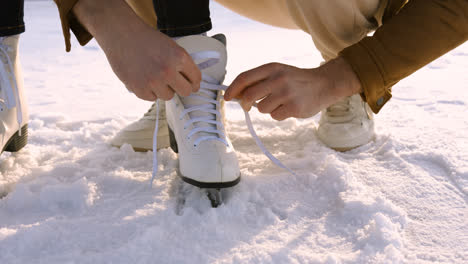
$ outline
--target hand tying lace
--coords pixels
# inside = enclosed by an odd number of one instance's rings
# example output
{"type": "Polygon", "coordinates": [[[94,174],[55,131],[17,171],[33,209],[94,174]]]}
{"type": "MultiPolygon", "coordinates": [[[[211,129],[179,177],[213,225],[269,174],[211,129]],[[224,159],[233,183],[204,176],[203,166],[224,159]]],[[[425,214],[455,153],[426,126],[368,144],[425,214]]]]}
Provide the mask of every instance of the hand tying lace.
{"type": "MultiPolygon", "coordinates": [[[[196,117],[192,118],[184,124],[184,128],[188,128],[193,123],[193,127],[188,136],[189,138],[195,135],[199,135],[194,142],[194,148],[203,141],[212,140],[217,140],[228,145],[225,134],[217,127],[223,128],[223,124],[218,117],[222,114],[218,111],[219,101],[215,99],[217,98],[218,91],[225,91],[228,87],[220,84],[217,80],[203,73],[199,92],[188,97],[206,102],[204,104],[189,106],[182,112],[180,118],[194,111],[200,111],[213,114],[216,118],[211,115],[196,117]],[[196,124],[212,124],[212,126],[199,126],[196,124]]],[[[296,175],[296,173],[282,163],[269,152],[256,134],[254,129],[248,112],[244,111],[246,123],[250,132],[256,143],[265,155],[274,163],[280,167],[289,171],[291,174],[296,175]]],[[[190,55],[195,60],[205,60],[197,65],[201,70],[205,69],[215,64],[219,61],[219,53],[211,51],[202,51],[190,55]]],[[[158,171],[157,146],[157,136],[159,124],[159,98],[156,102],[156,109],[157,115],[153,140],[153,170],[150,184],[152,185],[158,171]]]]}

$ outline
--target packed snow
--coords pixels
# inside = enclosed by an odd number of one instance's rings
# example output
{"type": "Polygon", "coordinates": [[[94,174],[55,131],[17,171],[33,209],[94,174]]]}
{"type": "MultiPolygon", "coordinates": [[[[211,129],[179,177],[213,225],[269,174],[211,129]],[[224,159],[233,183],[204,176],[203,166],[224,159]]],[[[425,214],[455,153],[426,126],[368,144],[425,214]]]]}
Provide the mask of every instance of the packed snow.
{"type": "MultiPolygon", "coordinates": [[[[109,141],[122,127],[142,116],[150,105],[130,94],[114,75],[96,41],[82,48],[73,40],[71,53],[65,53],[57,11],[53,2],[26,2],[27,32],[19,39],[30,114],[30,142],[20,153],[3,153],[0,160],[0,263],[432,263],[468,263],[468,257],[468,93],[468,43],[461,45],[395,86],[393,98],[376,117],[376,139],[367,145],[345,153],[336,152],[324,146],[315,135],[318,118],[277,122],[253,109],[251,114],[257,133],[272,153],[296,172],[296,177],[272,164],[256,146],[247,129],[241,109],[236,103],[227,103],[227,126],[241,165],[242,179],[241,184],[223,192],[225,203],[215,209],[201,190],[183,183],[177,176],[177,155],[170,149],[159,150],[160,172],[153,188],[149,187],[153,153],[134,152],[128,144],[119,149],[110,146],[109,141]]],[[[275,61],[302,67],[317,67],[322,60],[308,35],[302,32],[273,28],[241,17],[214,3],[211,10],[214,26],[210,34],[221,32],[227,35],[229,60],[225,84],[229,84],[240,72],[268,62],[275,61]]]]}

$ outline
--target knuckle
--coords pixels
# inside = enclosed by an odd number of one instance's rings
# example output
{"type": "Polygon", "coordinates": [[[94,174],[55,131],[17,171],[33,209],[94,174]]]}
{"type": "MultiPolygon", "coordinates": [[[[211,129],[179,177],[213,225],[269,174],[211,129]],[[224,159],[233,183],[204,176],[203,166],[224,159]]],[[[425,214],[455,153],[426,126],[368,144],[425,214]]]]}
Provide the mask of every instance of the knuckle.
{"type": "Polygon", "coordinates": [[[273,71],[277,71],[281,69],[281,64],[276,62],[272,62],[272,63],[267,64],[269,68],[273,71]]]}
{"type": "Polygon", "coordinates": [[[195,68],[195,73],[193,82],[194,80],[195,84],[199,85],[201,83],[202,79],[202,75],[201,71],[197,68],[195,68]]]}
{"type": "Polygon", "coordinates": [[[157,98],[157,96],[153,95],[155,94],[150,93],[148,95],[147,93],[145,100],[150,101],[155,101],[157,98]]]}
{"type": "Polygon", "coordinates": [[[248,75],[245,71],[244,73],[242,73],[236,78],[238,82],[239,83],[243,84],[244,83],[247,81],[248,75]]]}
{"type": "Polygon", "coordinates": [[[242,99],[245,101],[248,101],[249,102],[253,100],[253,96],[251,91],[250,93],[250,90],[246,90],[248,91],[245,91],[243,97],[242,95],[242,99]]]}
{"type": "Polygon", "coordinates": [[[286,96],[289,100],[290,99],[294,97],[294,91],[290,89],[286,89],[285,94],[286,92],[286,96]]]}
{"type": "Polygon", "coordinates": [[[135,94],[138,98],[148,101],[152,99],[151,97],[147,95],[144,91],[137,91],[139,92],[135,92],[135,94]]]}
{"type": "Polygon", "coordinates": [[[284,88],[285,89],[281,89],[280,93],[283,98],[289,99],[292,95],[292,91],[290,89],[284,88]]]}
{"type": "Polygon", "coordinates": [[[171,66],[168,62],[163,62],[159,64],[157,68],[157,73],[153,74],[152,73],[148,74],[147,79],[149,79],[151,80],[153,85],[155,85],[158,83],[160,83],[168,79],[169,79],[171,72],[172,67],[171,66]]]}
{"type": "Polygon", "coordinates": [[[162,94],[162,98],[161,96],[162,99],[168,101],[166,100],[171,100],[173,98],[174,94],[174,92],[170,89],[168,88],[164,90],[162,94]]]}
{"type": "Polygon", "coordinates": [[[164,80],[173,79],[171,78],[172,76],[171,72],[172,73],[170,65],[166,64],[161,68],[161,75],[164,80]]]}
{"type": "Polygon", "coordinates": [[[266,113],[268,112],[265,104],[259,103],[257,106],[258,111],[261,113],[266,113]]]}
{"type": "Polygon", "coordinates": [[[289,80],[289,78],[286,74],[282,73],[278,73],[277,77],[276,75],[276,80],[279,84],[284,85],[288,84],[289,80]]]}
{"type": "Polygon", "coordinates": [[[254,99],[254,93],[250,90],[248,90],[244,92],[243,98],[244,100],[249,102],[254,101],[255,97],[254,99]]]}
{"type": "Polygon", "coordinates": [[[136,90],[138,89],[134,89],[136,88],[131,84],[127,83],[124,83],[127,90],[131,92],[136,94],[136,90]]]}
{"type": "Polygon", "coordinates": [[[190,87],[185,87],[181,90],[180,94],[185,97],[190,95],[191,94],[191,90],[190,87]]]}
{"type": "Polygon", "coordinates": [[[143,83],[143,87],[153,87],[157,86],[157,85],[160,81],[159,82],[158,76],[153,75],[149,75],[142,78],[143,83]]]}
{"type": "Polygon", "coordinates": [[[157,97],[163,100],[168,100],[168,97],[169,95],[166,88],[160,87],[159,87],[155,89],[155,93],[157,94],[157,97]]]}
{"type": "Polygon", "coordinates": [[[274,112],[270,114],[273,119],[279,121],[283,120],[285,118],[282,118],[281,113],[277,112],[274,112]]]}
{"type": "Polygon", "coordinates": [[[180,47],[178,47],[174,50],[174,54],[173,55],[175,59],[181,63],[185,63],[187,61],[188,57],[188,55],[184,49],[180,47]]]}
{"type": "Polygon", "coordinates": [[[264,66],[269,68],[271,69],[274,69],[276,67],[276,63],[275,62],[272,62],[268,63],[264,66]]]}
{"type": "Polygon", "coordinates": [[[299,106],[296,104],[292,104],[294,105],[291,105],[290,109],[290,113],[289,115],[294,117],[298,117],[299,116],[301,111],[299,110],[301,110],[299,106]]]}
{"type": "Polygon", "coordinates": [[[144,98],[143,92],[142,94],[140,91],[133,91],[136,96],[141,99],[145,99],[144,98]]]}

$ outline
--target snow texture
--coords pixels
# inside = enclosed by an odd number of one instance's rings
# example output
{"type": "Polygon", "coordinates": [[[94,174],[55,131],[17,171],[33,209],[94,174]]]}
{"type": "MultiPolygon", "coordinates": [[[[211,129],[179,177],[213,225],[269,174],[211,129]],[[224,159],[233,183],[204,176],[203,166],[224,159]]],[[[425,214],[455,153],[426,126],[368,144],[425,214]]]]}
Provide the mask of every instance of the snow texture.
{"type": "MultiPolygon", "coordinates": [[[[225,203],[217,209],[212,208],[204,193],[194,187],[183,184],[176,174],[177,155],[168,148],[158,152],[160,176],[150,190],[151,153],[136,153],[127,144],[120,149],[111,147],[108,141],[125,125],[140,117],[150,105],[129,94],[113,74],[96,42],[81,48],[75,40],[70,54],[65,53],[57,12],[52,2],[26,2],[27,33],[21,36],[21,53],[30,112],[30,141],[26,148],[16,154],[4,153],[0,161],[0,263],[433,263],[468,263],[468,117],[468,47],[466,43],[394,86],[394,97],[376,118],[377,137],[371,143],[346,153],[339,153],[325,147],[316,137],[315,130],[318,118],[277,122],[252,110],[254,126],[266,146],[282,161],[298,173],[295,177],[274,166],[255,145],[246,127],[240,107],[232,102],[227,104],[229,134],[237,151],[243,177],[240,184],[224,192],[225,203]]],[[[309,37],[302,32],[279,29],[255,23],[212,3],[212,11],[215,28],[209,33],[224,32],[228,37],[229,66],[226,83],[230,83],[240,72],[271,61],[277,61],[301,67],[315,67],[322,61],[309,37]]]]}

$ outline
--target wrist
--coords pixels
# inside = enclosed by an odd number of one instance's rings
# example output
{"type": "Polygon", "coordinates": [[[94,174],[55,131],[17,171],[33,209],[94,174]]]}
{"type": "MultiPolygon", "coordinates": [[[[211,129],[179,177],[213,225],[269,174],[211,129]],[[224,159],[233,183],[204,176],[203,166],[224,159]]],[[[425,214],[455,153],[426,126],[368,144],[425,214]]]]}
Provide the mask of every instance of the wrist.
{"type": "Polygon", "coordinates": [[[325,64],[329,69],[326,71],[329,75],[329,79],[333,80],[333,88],[334,92],[337,97],[341,98],[357,94],[362,92],[362,87],[359,79],[349,64],[343,57],[338,57],[325,64]]]}
{"type": "Polygon", "coordinates": [[[131,32],[137,32],[146,26],[133,11],[124,0],[79,0],[72,10],[75,15],[83,26],[94,36],[104,50],[106,46],[111,45],[117,40],[122,40],[131,32]]]}

